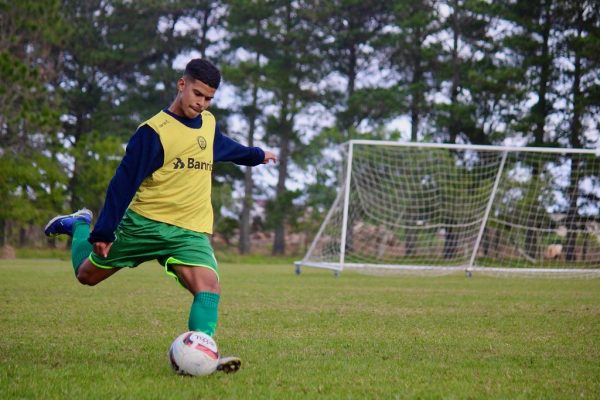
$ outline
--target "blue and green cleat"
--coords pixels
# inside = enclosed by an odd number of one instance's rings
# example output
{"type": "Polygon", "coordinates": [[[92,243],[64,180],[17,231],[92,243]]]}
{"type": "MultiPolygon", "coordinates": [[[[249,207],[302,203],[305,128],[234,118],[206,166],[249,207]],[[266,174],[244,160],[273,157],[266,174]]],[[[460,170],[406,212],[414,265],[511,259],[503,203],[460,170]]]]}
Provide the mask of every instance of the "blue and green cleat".
{"type": "Polygon", "coordinates": [[[83,208],[71,214],[67,215],[63,215],[57,216],[50,220],[47,224],[44,229],[44,233],[48,236],[54,236],[62,234],[66,234],[72,236],[73,225],[77,221],[82,221],[90,225],[93,215],[93,214],[90,210],[83,208]]]}

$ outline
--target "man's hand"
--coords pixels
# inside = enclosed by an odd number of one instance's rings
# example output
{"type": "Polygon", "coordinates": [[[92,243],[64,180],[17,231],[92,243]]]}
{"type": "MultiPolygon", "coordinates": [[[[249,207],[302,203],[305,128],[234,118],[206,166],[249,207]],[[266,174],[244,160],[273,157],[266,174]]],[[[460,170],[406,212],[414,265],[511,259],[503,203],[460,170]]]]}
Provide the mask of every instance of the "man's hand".
{"type": "Polygon", "coordinates": [[[95,242],[93,245],[93,252],[101,257],[106,258],[108,255],[110,251],[111,245],[112,247],[112,242],[95,242]]]}
{"type": "Polygon", "coordinates": [[[276,163],[278,159],[277,155],[269,151],[264,151],[265,155],[263,162],[263,164],[268,164],[270,160],[274,162],[272,163],[276,163]]]}

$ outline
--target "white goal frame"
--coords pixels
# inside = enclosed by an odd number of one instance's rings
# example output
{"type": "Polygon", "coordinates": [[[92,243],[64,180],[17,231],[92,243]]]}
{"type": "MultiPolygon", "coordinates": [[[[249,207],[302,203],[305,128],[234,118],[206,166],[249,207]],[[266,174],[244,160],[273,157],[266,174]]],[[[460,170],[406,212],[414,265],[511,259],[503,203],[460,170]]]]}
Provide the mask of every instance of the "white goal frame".
{"type": "Polygon", "coordinates": [[[332,206],[326,216],[303,259],[295,263],[296,273],[300,274],[303,266],[325,269],[334,271],[337,277],[344,269],[362,269],[384,271],[424,272],[443,273],[463,272],[470,276],[475,272],[496,273],[502,274],[509,273],[545,274],[573,276],[600,277],[600,262],[591,268],[551,268],[523,267],[516,268],[490,267],[478,265],[477,258],[486,226],[490,217],[508,154],[521,152],[536,153],[550,153],[560,155],[582,154],[595,156],[600,162],[600,149],[542,148],[506,146],[493,146],[458,144],[418,143],[369,140],[352,140],[341,145],[346,147],[347,159],[345,163],[345,168],[340,175],[341,187],[332,206]],[[425,265],[362,263],[350,262],[346,261],[349,210],[351,186],[353,177],[352,173],[354,149],[358,145],[379,146],[400,146],[408,148],[433,149],[445,149],[459,151],[484,151],[501,153],[501,158],[490,195],[477,234],[471,253],[466,262],[459,265],[425,265]],[[317,245],[330,221],[335,210],[342,206],[342,222],[339,249],[339,260],[316,261],[312,258],[317,245]]]}

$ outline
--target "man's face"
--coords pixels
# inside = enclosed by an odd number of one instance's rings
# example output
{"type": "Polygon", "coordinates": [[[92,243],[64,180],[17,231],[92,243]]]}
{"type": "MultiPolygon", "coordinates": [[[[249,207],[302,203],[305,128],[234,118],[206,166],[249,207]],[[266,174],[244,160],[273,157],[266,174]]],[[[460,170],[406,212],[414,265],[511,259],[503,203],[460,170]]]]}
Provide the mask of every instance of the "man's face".
{"type": "Polygon", "coordinates": [[[200,113],[208,108],[215,94],[216,90],[203,82],[186,76],[178,80],[178,87],[180,98],[180,104],[181,110],[186,117],[191,119],[197,117],[200,113]]]}

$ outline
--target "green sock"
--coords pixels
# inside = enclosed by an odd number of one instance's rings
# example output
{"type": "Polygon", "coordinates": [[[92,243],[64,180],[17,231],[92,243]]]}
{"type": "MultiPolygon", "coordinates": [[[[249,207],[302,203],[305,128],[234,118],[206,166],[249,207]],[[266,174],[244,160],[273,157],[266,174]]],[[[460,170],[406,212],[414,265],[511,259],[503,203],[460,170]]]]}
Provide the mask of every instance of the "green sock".
{"type": "Polygon", "coordinates": [[[206,333],[210,336],[214,335],[216,329],[218,317],[218,305],[220,298],[219,294],[211,292],[199,292],[194,295],[194,299],[191,308],[189,317],[188,326],[190,331],[198,331],[206,333]]]}
{"type": "Polygon", "coordinates": [[[76,221],[73,225],[71,257],[73,268],[76,275],[77,271],[82,262],[89,256],[92,250],[92,244],[88,242],[89,233],[89,225],[83,221],[76,221]]]}

